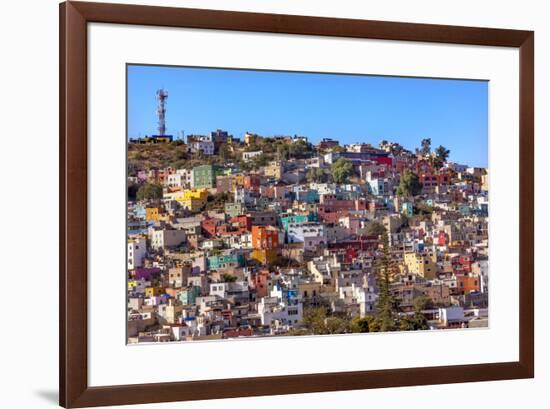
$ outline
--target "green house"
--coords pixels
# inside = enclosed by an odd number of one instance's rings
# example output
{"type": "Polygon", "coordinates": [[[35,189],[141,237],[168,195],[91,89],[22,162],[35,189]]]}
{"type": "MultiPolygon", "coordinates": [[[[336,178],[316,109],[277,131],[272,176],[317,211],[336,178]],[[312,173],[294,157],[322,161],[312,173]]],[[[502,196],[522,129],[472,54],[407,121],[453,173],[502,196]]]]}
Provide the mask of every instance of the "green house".
{"type": "Polygon", "coordinates": [[[198,286],[193,286],[186,288],[182,289],[182,290],[178,295],[179,300],[185,305],[195,305],[196,303],[196,298],[201,295],[200,294],[200,287],[198,286]]]}
{"type": "Polygon", "coordinates": [[[300,214],[296,215],[290,215],[281,217],[280,220],[281,224],[285,231],[289,230],[288,229],[289,224],[300,224],[308,222],[318,221],[317,215],[314,213],[309,213],[308,215],[304,215],[300,214]]]}
{"type": "Polygon", "coordinates": [[[236,216],[244,214],[246,210],[245,206],[240,202],[226,202],[224,205],[224,212],[231,217],[236,217],[236,216]]]}
{"type": "Polygon", "coordinates": [[[243,254],[229,254],[227,255],[220,255],[208,257],[208,265],[210,269],[215,270],[230,268],[243,267],[245,264],[245,259],[243,254]]]}
{"type": "Polygon", "coordinates": [[[212,188],[216,186],[216,176],[220,175],[221,172],[218,166],[212,165],[202,165],[193,168],[193,188],[198,189],[204,188],[208,189],[212,188]]]}

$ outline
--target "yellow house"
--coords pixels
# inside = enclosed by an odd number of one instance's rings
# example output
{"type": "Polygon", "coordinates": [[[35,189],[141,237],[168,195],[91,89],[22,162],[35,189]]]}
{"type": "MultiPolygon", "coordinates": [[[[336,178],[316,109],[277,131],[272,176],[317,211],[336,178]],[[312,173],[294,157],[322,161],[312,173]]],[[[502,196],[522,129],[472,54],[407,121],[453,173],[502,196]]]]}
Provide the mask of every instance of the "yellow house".
{"type": "Polygon", "coordinates": [[[282,166],[281,162],[275,161],[274,161],[263,167],[263,171],[265,176],[270,177],[272,177],[276,179],[281,179],[284,172],[283,166],[282,166]]]}
{"type": "Polygon", "coordinates": [[[247,146],[260,141],[262,140],[262,137],[255,134],[246,132],[244,135],[244,142],[247,146]]]}
{"type": "Polygon", "coordinates": [[[159,208],[157,207],[147,207],[146,210],[146,220],[149,221],[159,221],[159,208]]]}
{"type": "Polygon", "coordinates": [[[235,175],[233,179],[233,187],[239,186],[240,187],[244,186],[244,175],[235,175]]]}
{"type": "Polygon", "coordinates": [[[208,189],[194,189],[190,190],[184,190],[180,200],[178,200],[182,206],[182,207],[191,211],[198,211],[202,209],[206,205],[208,196],[208,189]]]}
{"type": "Polygon", "coordinates": [[[146,287],[145,290],[145,296],[147,297],[151,297],[160,295],[162,291],[162,289],[157,287],[146,287]]]}
{"type": "Polygon", "coordinates": [[[183,190],[179,189],[175,190],[168,191],[163,193],[163,198],[169,200],[175,200],[181,203],[181,202],[183,199],[183,190]]]}
{"type": "Polygon", "coordinates": [[[199,211],[207,203],[208,193],[208,189],[202,188],[204,189],[190,189],[180,190],[169,192],[164,193],[163,197],[166,199],[174,200],[178,202],[183,208],[193,211],[199,211]]]}
{"type": "Polygon", "coordinates": [[[137,287],[137,281],[135,280],[128,280],[127,285],[128,283],[128,290],[131,290],[137,287]]]}
{"type": "Polygon", "coordinates": [[[412,252],[404,254],[404,264],[407,272],[421,276],[427,279],[432,279],[436,277],[437,270],[437,266],[433,259],[433,257],[427,254],[421,253],[412,252]]]}
{"type": "Polygon", "coordinates": [[[272,263],[276,261],[278,256],[277,251],[277,249],[256,249],[251,252],[251,253],[250,257],[255,260],[262,264],[268,264],[272,263]]]}

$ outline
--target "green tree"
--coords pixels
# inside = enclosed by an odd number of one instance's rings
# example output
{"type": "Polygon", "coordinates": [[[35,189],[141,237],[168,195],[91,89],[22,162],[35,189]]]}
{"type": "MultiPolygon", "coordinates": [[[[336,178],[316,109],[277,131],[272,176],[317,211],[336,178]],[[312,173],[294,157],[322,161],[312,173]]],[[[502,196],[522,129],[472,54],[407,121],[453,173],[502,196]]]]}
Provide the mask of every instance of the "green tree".
{"type": "Polygon", "coordinates": [[[268,164],[268,160],[266,156],[262,153],[261,155],[253,157],[249,162],[252,169],[256,170],[268,164]]]}
{"type": "Polygon", "coordinates": [[[422,310],[429,308],[434,305],[433,304],[430,298],[423,296],[416,298],[413,303],[414,307],[414,314],[403,317],[400,321],[399,325],[399,329],[403,331],[420,330],[425,330],[429,329],[428,323],[425,317],[422,313],[422,310]]]}
{"type": "Polygon", "coordinates": [[[312,145],[309,143],[302,140],[299,140],[292,143],[291,143],[289,148],[290,152],[293,157],[303,157],[308,155],[312,150],[312,145]]]}
{"type": "Polygon", "coordinates": [[[305,308],[303,315],[302,324],[313,334],[326,334],[325,320],[326,316],[326,312],[325,308],[321,307],[317,307],[315,308],[305,308]]]}
{"type": "Polygon", "coordinates": [[[348,178],[352,175],[353,171],[353,167],[351,161],[347,159],[343,158],[339,158],[332,164],[331,169],[332,175],[335,182],[341,184],[347,182],[348,178]]]}
{"type": "MultiPolygon", "coordinates": [[[[292,158],[305,158],[310,157],[313,151],[313,145],[300,139],[289,144],[288,143],[279,141],[275,142],[277,155],[280,160],[292,158]]],[[[268,150],[273,151],[273,147],[268,150]]]]}
{"type": "Polygon", "coordinates": [[[399,329],[402,331],[412,331],[425,330],[430,328],[428,321],[422,312],[422,311],[433,307],[433,302],[431,298],[423,295],[415,298],[413,302],[414,310],[414,314],[403,317],[399,322],[399,329]]]}
{"type": "Polygon", "coordinates": [[[390,331],[395,330],[395,317],[396,301],[391,292],[390,283],[391,285],[391,278],[394,269],[394,265],[391,259],[389,251],[389,243],[387,235],[383,235],[383,249],[382,254],[377,261],[376,266],[376,275],[378,291],[377,310],[377,320],[381,332],[390,331]]]}
{"type": "Polygon", "coordinates": [[[435,149],[434,154],[435,152],[435,156],[433,160],[433,164],[437,167],[441,167],[447,160],[449,156],[450,152],[450,150],[445,148],[444,146],[440,145],[439,147],[435,149]]]}
{"type": "Polygon", "coordinates": [[[430,298],[426,296],[419,296],[421,297],[416,297],[413,302],[414,310],[418,312],[420,312],[423,310],[429,309],[433,308],[433,300],[430,298]]]}
{"type": "Polygon", "coordinates": [[[237,281],[237,277],[235,275],[227,274],[229,273],[224,273],[222,277],[224,282],[228,283],[237,281]]]}
{"type": "Polygon", "coordinates": [[[428,325],[427,321],[423,315],[415,313],[414,315],[410,316],[406,316],[402,318],[399,322],[399,331],[408,331],[425,330],[429,329],[429,325],[428,325]]]}
{"type": "Polygon", "coordinates": [[[266,138],[261,140],[257,143],[260,145],[260,149],[262,150],[264,154],[269,154],[276,153],[277,147],[277,146],[273,141],[271,138],[266,138]]]}
{"type": "Polygon", "coordinates": [[[320,168],[310,168],[306,176],[309,182],[313,182],[322,183],[327,181],[327,174],[320,168]]]}
{"type": "Polygon", "coordinates": [[[375,318],[371,316],[367,316],[363,318],[359,317],[353,318],[351,322],[350,328],[351,332],[356,333],[360,333],[377,332],[379,329],[375,318]]]}
{"type": "Polygon", "coordinates": [[[136,196],[138,200],[146,200],[159,199],[163,197],[163,189],[161,185],[147,183],[140,187],[137,192],[136,196]]]}
{"type": "Polygon", "coordinates": [[[400,196],[416,196],[420,193],[422,189],[422,185],[420,182],[417,174],[411,171],[407,170],[403,174],[400,179],[400,182],[396,193],[400,196]]]}
{"type": "Polygon", "coordinates": [[[431,138],[426,138],[421,140],[421,147],[415,151],[419,154],[425,157],[426,156],[430,155],[431,151],[431,138]]]}
{"type": "Polygon", "coordinates": [[[388,232],[387,231],[384,225],[381,223],[377,221],[371,221],[367,224],[366,229],[366,231],[367,235],[374,236],[380,236],[384,235],[388,232]]]}
{"type": "Polygon", "coordinates": [[[279,160],[285,160],[289,158],[290,157],[290,153],[288,145],[280,144],[277,147],[277,153],[279,160]]]}
{"type": "Polygon", "coordinates": [[[258,144],[254,142],[246,146],[244,149],[245,152],[254,152],[259,151],[261,150],[261,146],[258,144]]]}
{"type": "Polygon", "coordinates": [[[325,319],[325,334],[341,334],[350,332],[350,323],[348,320],[341,318],[332,316],[325,319]]]}

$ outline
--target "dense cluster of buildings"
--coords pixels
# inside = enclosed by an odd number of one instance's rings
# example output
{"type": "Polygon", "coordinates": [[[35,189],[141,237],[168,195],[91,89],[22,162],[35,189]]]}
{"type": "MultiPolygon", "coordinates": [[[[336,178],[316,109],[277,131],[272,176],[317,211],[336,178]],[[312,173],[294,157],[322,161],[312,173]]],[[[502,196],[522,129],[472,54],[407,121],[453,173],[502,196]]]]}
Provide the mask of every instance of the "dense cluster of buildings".
{"type": "Polygon", "coordinates": [[[431,328],[487,327],[488,287],[488,211],[487,170],[446,161],[435,161],[432,153],[410,152],[396,144],[385,142],[376,147],[361,143],[341,146],[338,140],[324,139],[314,145],[301,136],[262,137],[248,132],[241,140],[219,130],[206,135],[189,135],[186,142],[188,155],[201,163],[189,168],[140,168],[128,178],[128,183],[138,188],[148,185],[162,186],[162,195],[152,196],[142,195],[128,200],[127,267],[128,339],[130,343],[196,340],[293,334],[294,329],[304,329],[304,316],[310,308],[323,308],[327,315],[348,319],[377,315],[377,262],[386,236],[394,269],[390,291],[399,303],[399,315],[412,314],[416,298],[423,297],[431,302],[421,311],[431,328]],[[408,171],[417,176],[421,189],[413,194],[397,194],[401,180],[408,171]],[[336,177],[336,166],[347,165],[343,176],[336,177]]]}

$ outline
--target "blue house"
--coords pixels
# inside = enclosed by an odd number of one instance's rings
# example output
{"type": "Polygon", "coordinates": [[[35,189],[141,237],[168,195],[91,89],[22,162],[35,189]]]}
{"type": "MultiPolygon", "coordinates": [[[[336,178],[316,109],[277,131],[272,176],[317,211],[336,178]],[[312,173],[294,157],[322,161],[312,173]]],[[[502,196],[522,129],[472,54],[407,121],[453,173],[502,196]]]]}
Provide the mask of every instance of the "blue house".
{"type": "Polygon", "coordinates": [[[410,202],[404,202],[402,205],[402,213],[408,216],[413,216],[414,212],[414,207],[412,203],[410,202]]]}

